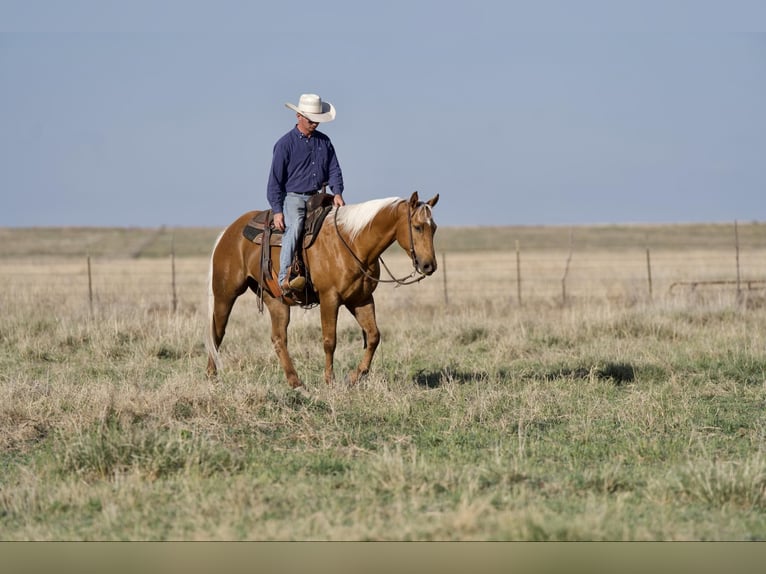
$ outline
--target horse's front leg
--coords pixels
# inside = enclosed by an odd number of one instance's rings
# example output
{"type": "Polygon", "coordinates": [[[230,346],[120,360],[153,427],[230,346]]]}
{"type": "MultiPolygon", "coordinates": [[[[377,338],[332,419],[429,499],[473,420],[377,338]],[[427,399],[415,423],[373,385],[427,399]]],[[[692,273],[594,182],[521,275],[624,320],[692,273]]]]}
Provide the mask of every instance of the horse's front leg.
{"type": "Polygon", "coordinates": [[[324,294],[320,296],[320,308],[323,338],[323,344],[325,355],[325,369],[324,371],[325,381],[328,385],[332,384],[334,377],[334,366],[333,368],[334,354],[337,343],[337,322],[339,305],[337,298],[328,296],[324,294]]]}
{"type": "Polygon", "coordinates": [[[290,320],[290,307],[278,299],[266,294],[264,300],[269,311],[271,320],[271,339],[276,353],[285,373],[289,385],[293,388],[301,387],[302,383],[299,378],[295,369],[287,348],[287,330],[290,320]]]}
{"type": "Polygon", "coordinates": [[[373,357],[380,341],[380,333],[376,321],[374,300],[370,297],[369,301],[361,305],[351,306],[347,304],[347,307],[364,331],[366,346],[364,355],[356,371],[350,375],[350,384],[355,384],[365,375],[369,372],[373,357]]]}

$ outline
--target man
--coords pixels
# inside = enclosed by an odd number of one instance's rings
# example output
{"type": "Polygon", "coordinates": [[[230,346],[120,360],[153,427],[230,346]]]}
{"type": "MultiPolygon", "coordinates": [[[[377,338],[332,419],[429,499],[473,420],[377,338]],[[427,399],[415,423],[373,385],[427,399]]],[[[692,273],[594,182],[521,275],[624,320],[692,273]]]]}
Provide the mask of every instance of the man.
{"type": "Polygon", "coordinates": [[[306,212],[306,203],[310,197],[320,191],[324,183],[328,183],[334,195],[333,201],[336,208],[345,205],[342,195],[344,187],[342,173],[330,138],[317,130],[319,123],[332,121],[335,117],[335,108],[328,102],[324,102],[317,94],[301,94],[297,107],[289,102],[284,105],[296,112],[297,125],[275,143],[267,190],[267,197],[274,214],[274,224],[277,229],[284,231],[282,242],[278,280],[284,295],[304,289],[306,279],[298,276],[291,280],[289,274],[297,243],[302,233],[306,212]]]}

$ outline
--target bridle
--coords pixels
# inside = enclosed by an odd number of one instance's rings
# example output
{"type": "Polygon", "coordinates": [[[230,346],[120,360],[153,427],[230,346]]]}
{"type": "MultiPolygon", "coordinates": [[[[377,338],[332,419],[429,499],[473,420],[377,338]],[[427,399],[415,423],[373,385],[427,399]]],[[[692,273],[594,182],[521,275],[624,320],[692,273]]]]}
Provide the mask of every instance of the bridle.
{"type": "Polygon", "coordinates": [[[414,244],[412,225],[412,213],[408,204],[407,207],[408,230],[410,246],[409,247],[409,254],[414,269],[408,276],[401,278],[396,278],[385,263],[382,257],[378,258],[389,275],[392,279],[382,279],[375,277],[366,270],[364,264],[356,254],[346,240],[341,235],[337,220],[340,207],[336,207],[334,215],[334,221],[337,235],[346,249],[352,256],[356,262],[361,272],[369,279],[379,283],[395,283],[399,286],[414,284],[424,279],[426,275],[418,269],[414,244]]]}

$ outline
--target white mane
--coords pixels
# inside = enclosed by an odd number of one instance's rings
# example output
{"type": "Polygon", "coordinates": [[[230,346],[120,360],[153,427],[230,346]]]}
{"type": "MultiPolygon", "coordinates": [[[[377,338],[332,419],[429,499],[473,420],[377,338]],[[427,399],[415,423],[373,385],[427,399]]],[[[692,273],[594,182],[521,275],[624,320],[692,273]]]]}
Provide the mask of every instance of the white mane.
{"type": "Polygon", "coordinates": [[[391,197],[387,198],[371,200],[363,203],[347,205],[342,208],[338,211],[337,220],[339,227],[348,233],[352,242],[365,227],[369,225],[376,215],[386,208],[391,207],[397,203],[405,200],[398,197],[391,197]]]}

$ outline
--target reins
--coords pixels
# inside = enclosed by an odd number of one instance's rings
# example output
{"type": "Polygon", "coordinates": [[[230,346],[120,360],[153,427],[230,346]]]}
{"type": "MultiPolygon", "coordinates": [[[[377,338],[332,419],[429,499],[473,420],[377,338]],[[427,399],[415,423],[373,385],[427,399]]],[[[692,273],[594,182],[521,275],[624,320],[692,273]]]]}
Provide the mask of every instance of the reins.
{"type": "Polygon", "coordinates": [[[392,279],[381,279],[374,276],[367,271],[364,264],[356,254],[348,243],[343,237],[340,232],[337,219],[340,208],[336,207],[334,215],[334,221],[337,234],[346,249],[352,256],[356,262],[361,272],[369,279],[379,283],[396,283],[398,286],[415,284],[427,276],[419,271],[417,267],[412,230],[411,214],[409,205],[407,205],[408,228],[410,243],[409,253],[414,270],[408,276],[401,278],[396,278],[385,263],[382,257],[378,258],[389,275],[392,279]]]}

